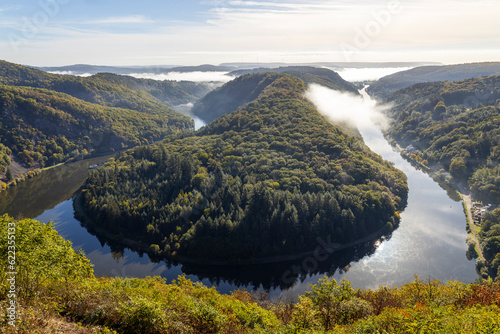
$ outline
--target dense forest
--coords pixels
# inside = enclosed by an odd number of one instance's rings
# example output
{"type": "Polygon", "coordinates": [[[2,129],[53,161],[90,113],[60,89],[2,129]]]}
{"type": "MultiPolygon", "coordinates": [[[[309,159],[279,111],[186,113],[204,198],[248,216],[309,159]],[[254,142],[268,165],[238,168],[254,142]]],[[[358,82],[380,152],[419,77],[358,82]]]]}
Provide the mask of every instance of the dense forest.
{"type": "MultiPolygon", "coordinates": [[[[492,76],[453,82],[438,82],[417,84],[394,93],[386,101],[394,105],[389,114],[393,121],[388,132],[389,136],[404,147],[413,146],[407,149],[414,159],[437,170],[449,173],[456,183],[469,187],[476,199],[495,204],[500,205],[500,76],[492,76]]],[[[487,245],[497,245],[500,234],[498,228],[488,228],[480,234],[483,238],[482,244],[487,258],[486,267],[496,276],[498,268],[498,253],[500,249],[487,245]]],[[[500,211],[496,210],[488,218],[490,222],[497,221],[500,211]]]]}
{"type": "Polygon", "coordinates": [[[266,87],[275,81],[279,76],[278,72],[289,74],[301,79],[307,83],[316,83],[332,89],[358,94],[357,89],[350,83],[344,80],[336,73],[330,70],[303,66],[301,67],[285,67],[271,70],[274,72],[267,72],[266,69],[256,69],[254,74],[252,70],[231,72],[235,75],[243,74],[234,80],[227,83],[223,86],[209,93],[197,102],[191,111],[196,116],[208,123],[224,115],[234,111],[241,106],[256,99],[266,87]]]}
{"type": "Polygon", "coordinates": [[[263,293],[236,290],[227,295],[220,294],[215,290],[181,276],[167,284],[162,277],[135,278],[107,277],[96,278],[89,260],[82,253],[74,251],[70,242],[63,239],[50,224],[43,224],[34,220],[15,220],[5,215],[0,217],[0,307],[0,331],[8,333],[80,333],[168,334],[189,333],[197,334],[270,333],[292,334],[301,333],[461,333],[500,333],[500,283],[491,281],[480,284],[466,284],[459,282],[440,283],[436,280],[415,278],[413,282],[398,287],[382,286],[375,290],[358,290],[348,281],[322,278],[295,301],[270,299],[263,293]],[[15,240],[15,275],[10,274],[8,251],[9,240],[15,240]],[[12,278],[15,279],[16,295],[11,290],[12,278]]]}
{"type": "Polygon", "coordinates": [[[6,168],[10,163],[11,162],[10,158],[10,154],[12,153],[10,149],[4,145],[0,143],[0,174],[4,173],[6,168]]]}
{"type": "Polygon", "coordinates": [[[194,101],[203,95],[210,89],[208,85],[186,82],[179,82],[144,80],[110,74],[99,74],[86,78],[64,75],[51,74],[35,69],[2,61],[0,61],[0,174],[7,173],[6,167],[10,162],[9,155],[13,155],[29,168],[48,166],[67,161],[105,152],[115,151],[160,140],[169,135],[193,128],[193,121],[188,117],[176,112],[168,106],[194,101]]]}
{"type": "Polygon", "coordinates": [[[481,241],[481,249],[483,250],[483,254],[486,260],[486,263],[479,263],[478,267],[478,271],[485,276],[500,278],[500,208],[496,208],[495,210],[486,212],[482,220],[479,236],[481,241]]]}
{"type": "Polygon", "coordinates": [[[11,63],[0,61],[0,84],[15,86],[27,86],[37,88],[43,88],[64,93],[85,101],[111,107],[117,107],[134,110],[151,114],[160,114],[166,117],[173,118],[182,117],[165,104],[171,106],[193,102],[207,93],[212,87],[203,83],[160,81],[142,79],[105,73],[96,74],[90,77],[80,77],[76,76],[51,74],[35,69],[11,63]]]}
{"type": "Polygon", "coordinates": [[[116,85],[127,87],[135,91],[147,93],[171,107],[183,104],[195,102],[213,89],[213,84],[207,83],[198,83],[186,81],[180,81],[180,82],[165,80],[139,79],[129,76],[119,75],[107,73],[100,73],[89,78],[92,80],[98,80],[116,85]]]}
{"type": "Polygon", "coordinates": [[[398,211],[405,206],[407,194],[406,176],[366,147],[356,132],[328,123],[303,96],[307,86],[302,80],[285,74],[257,74],[257,78],[274,79],[260,94],[258,98],[235,111],[216,120],[196,133],[146,147],[142,146],[121,154],[91,174],[82,190],[81,197],[85,211],[97,227],[104,228],[119,238],[135,240],[149,246],[150,253],[161,257],[233,262],[246,261],[267,256],[290,254],[313,250],[317,245],[317,237],[327,238],[333,243],[346,243],[373,233],[390,232],[399,223],[398,211]]]}
{"type": "Polygon", "coordinates": [[[371,85],[367,90],[372,95],[374,95],[381,99],[385,99],[398,90],[411,86],[418,83],[444,81],[456,81],[478,77],[496,75],[500,75],[500,62],[485,62],[481,63],[475,63],[440,66],[421,66],[405,71],[398,72],[384,77],[371,85]]]}
{"type": "Polygon", "coordinates": [[[484,200],[495,202],[500,200],[499,187],[486,186],[496,180],[497,168],[500,161],[500,75],[454,82],[439,82],[418,84],[399,91],[388,98],[387,102],[395,104],[389,114],[394,121],[391,125],[389,135],[404,147],[411,145],[417,150],[417,154],[430,165],[446,169],[456,180],[466,183],[469,179],[472,190],[476,190],[475,195],[484,200]]]}
{"type": "Polygon", "coordinates": [[[170,119],[157,115],[152,115],[128,109],[106,107],[82,101],[66,94],[37,88],[5,86],[0,85],[0,142],[11,150],[13,154],[29,167],[37,167],[56,164],[72,158],[84,157],[96,153],[108,152],[147,143],[153,142],[163,138],[167,135],[192,126],[190,119],[170,119]]]}
{"type": "Polygon", "coordinates": [[[338,73],[326,68],[306,66],[283,66],[285,67],[271,68],[266,68],[262,67],[258,68],[238,70],[230,72],[229,75],[238,76],[248,74],[252,74],[268,72],[283,73],[292,75],[299,78],[308,84],[315,83],[334,90],[349,92],[354,94],[358,94],[358,91],[355,86],[343,79],[338,73]]]}

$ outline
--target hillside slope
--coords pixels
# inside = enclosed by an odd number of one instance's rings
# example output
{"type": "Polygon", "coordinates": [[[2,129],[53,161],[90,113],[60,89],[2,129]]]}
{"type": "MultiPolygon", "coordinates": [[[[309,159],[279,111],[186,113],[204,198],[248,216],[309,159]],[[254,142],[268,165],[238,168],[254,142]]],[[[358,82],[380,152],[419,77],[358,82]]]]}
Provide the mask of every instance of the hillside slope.
{"type": "Polygon", "coordinates": [[[270,72],[269,73],[253,75],[245,75],[238,78],[209,93],[200,100],[196,102],[191,111],[191,113],[208,123],[224,115],[236,110],[239,107],[257,98],[264,89],[280,76],[276,73],[270,72]]]}
{"type": "MultiPolygon", "coordinates": [[[[334,243],[347,243],[374,233],[390,232],[398,223],[398,212],[404,205],[407,194],[406,176],[367,148],[357,135],[348,130],[329,123],[303,96],[307,85],[300,79],[284,74],[270,73],[247,78],[265,80],[266,84],[256,99],[235,111],[218,119],[191,136],[129,151],[91,174],[81,194],[86,214],[92,218],[91,223],[112,233],[141,243],[154,256],[210,263],[245,263],[259,258],[311,251],[317,246],[317,238],[327,238],[334,243]]],[[[240,82],[246,78],[238,78],[222,93],[230,93],[229,87],[240,91],[240,82]]],[[[255,93],[246,91],[246,97],[255,93]]]]}
{"type": "Polygon", "coordinates": [[[307,83],[315,83],[326,87],[335,90],[350,92],[358,95],[358,91],[355,86],[345,80],[337,73],[329,69],[309,66],[283,66],[285,67],[271,68],[266,68],[262,67],[260,68],[237,70],[229,73],[229,75],[235,76],[239,76],[247,74],[253,74],[271,72],[289,74],[299,78],[307,83]]]}
{"type": "Polygon", "coordinates": [[[440,81],[455,81],[477,77],[496,75],[500,75],[500,62],[487,62],[483,63],[476,63],[441,66],[424,66],[386,76],[380,79],[368,88],[369,93],[381,99],[387,98],[392,93],[400,89],[405,88],[417,83],[440,81]]]}
{"type": "Polygon", "coordinates": [[[500,131],[500,117],[499,113],[500,97],[500,75],[453,82],[438,82],[417,84],[396,92],[385,101],[394,105],[389,114],[393,120],[389,132],[390,136],[403,146],[413,145],[431,165],[436,164],[448,171],[459,180],[467,181],[477,169],[489,166],[496,166],[500,161],[500,131]]]}
{"type": "Polygon", "coordinates": [[[29,168],[48,166],[74,158],[81,158],[90,155],[117,150],[160,140],[166,136],[193,128],[193,121],[188,117],[176,112],[167,105],[195,100],[207,91],[207,87],[192,83],[158,82],[108,74],[101,74],[87,78],[51,74],[35,69],[0,60],[0,175],[9,172],[5,168],[11,161],[9,155],[13,154],[29,168]]]}
{"type": "MultiPolygon", "coordinates": [[[[500,76],[492,76],[453,82],[438,82],[417,84],[394,93],[385,101],[394,104],[389,114],[392,119],[388,134],[402,146],[413,145],[406,150],[408,156],[436,170],[441,170],[442,175],[465,187],[470,189],[475,199],[494,204],[500,204],[500,76]]],[[[486,263],[477,262],[478,273],[494,277],[499,275],[500,255],[500,209],[483,216],[481,227],[481,247],[486,257],[486,263]]]]}
{"type": "Polygon", "coordinates": [[[108,152],[159,140],[169,134],[176,133],[190,124],[182,120],[177,122],[159,115],[152,115],[128,109],[106,107],[82,101],[66,94],[38,88],[18,87],[0,85],[0,142],[7,147],[19,158],[30,167],[38,167],[62,162],[71,158],[84,157],[90,154],[108,152]]]}
{"type": "MultiPolygon", "coordinates": [[[[39,70],[3,61],[0,61],[0,84],[14,86],[26,86],[36,88],[43,88],[67,94],[87,102],[103,105],[104,106],[130,109],[150,114],[155,114],[175,120],[183,120],[186,124],[190,122],[189,118],[176,112],[171,108],[152,95],[146,88],[149,82],[146,80],[136,79],[129,77],[123,77],[116,75],[97,75],[89,77],[81,77],[66,75],[59,75],[47,73],[39,70]]],[[[165,98],[165,94],[159,87],[154,87],[150,90],[156,92],[158,96],[165,98]]],[[[190,98],[186,102],[192,102],[190,98]]]]}
{"type": "Polygon", "coordinates": [[[119,75],[107,73],[99,73],[92,77],[92,78],[104,81],[110,83],[125,86],[133,90],[145,92],[171,107],[173,107],[181,104],[192,103],[201,98],[213,89],[213,85],[209,83],[198,83],[186,81],[180,81],[180,82],[165,80],[161,81],[148,79],[139,79],[129,76],[119,75]]]}
{"type": "Polygon", "coordinates": [[[284,76],[286,72],[302,80],[307,83],[316,83],[334,89],[351,92],[358,94],[356,88],[351,84],[344,80],[335,72],[325,69],[321,69],[310,67],[285,67],[287,68],[274,69],[270,72],[260,72],[259,68],[255,74],[246,74],[241,76],[219,88],[209,93],[195,104],[191,112],[196,116],[208,123],[220,117],[233,111],[258,97],[262,91],[278,78],[284,76]],[[285,73],[276,72],[281,71],[285,73]]]}
{"type": "Polygon", "coordinates": [[[122,333],[126,334],[215,333],[225,334],[242,333],[315,333],[319,334],[366,333],[414,333],[420,328],[422,332],[499,334],[500,312],[500,285],[497,281],[480,284],[466,284],[454,281],[443,284],[436,280],[418,278],[399,287],[382,286],[375,290],[356,290],[349,281],[323,277],[296,301],[267,299],[264,294],[238,290],[226,295],[218,293],[215,288],[208,288],[200,282],[194,283],[183,275],[168,284],[162,277],[133,278],[113,277],[95,277],[92,266],[84,254],[75,252],[70,242],[58,235],[52,224],[45,224],[32,220],[15,220],[7,216],[0,216],[0,327],[7,332],[38,333],[122,333]],[[8,261],[9,229],[16,225],[16,297],[12,298],[10,284],[12,276],[8,261]],[[9,311],[14,304],[15,317],[9,311]]]}

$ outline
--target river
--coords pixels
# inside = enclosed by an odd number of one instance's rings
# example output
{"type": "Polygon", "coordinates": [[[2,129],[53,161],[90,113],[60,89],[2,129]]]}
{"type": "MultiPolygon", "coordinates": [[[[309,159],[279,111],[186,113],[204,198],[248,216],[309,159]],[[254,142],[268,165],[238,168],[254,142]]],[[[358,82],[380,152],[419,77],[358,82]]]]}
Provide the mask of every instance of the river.
{"type": "MultiPolygon", "coordinates": [[[[466,257],[466,223],[461,203],[455,198],[450,198],[447,191],[426,174],[412,166],[390,147],[377,126],[370,124],[359,129],[367,145],[385,159],[390,161],[407,175],[409,187],[408,205],[401,215],[401,223],[391,236],[373,240],[349,249],[334,253],[326,259],[314,260],[310,257],[302,260],[278,264],[240,267],[204,267],[166,262],[153,263],[147,255],[140,254],[104,238],[93,235],[74,218],[73,196],[83,183],[88,172],[88,166],[109,159],[103,157],[60,166],[49,170],[0,194],[0,213],[8,213],[15,217],[33,218],[45,222],[53,221],[58,232],[73,243],[74,249],[82,249],[93,264],[96,276],[141,277],[159,275],[171,280],[183,273],[193,281],[201,281],[208,286],[214,286],[224,294],[238,288],[269,290],[272,296],[293,297],[303,293],[326,274],[340,280],[342,276],[351,281],[356,288],[376,288],[380,285],[400,285],[413,280],[415,274],[423,278],[435,278],[442,281],[457,280],[468,283],[476,280],[475,261],[468,261],[466,257]]],[[[375,108],[374,102],[365,93],[365,108],[375,108]]]]}

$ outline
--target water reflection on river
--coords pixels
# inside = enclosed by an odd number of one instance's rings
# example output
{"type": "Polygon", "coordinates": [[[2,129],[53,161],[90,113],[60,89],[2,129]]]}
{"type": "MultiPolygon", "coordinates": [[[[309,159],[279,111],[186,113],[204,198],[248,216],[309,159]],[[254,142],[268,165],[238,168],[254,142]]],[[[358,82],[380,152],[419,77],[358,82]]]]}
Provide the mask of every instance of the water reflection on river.
{"type": "Polygon", "coordinates": [[[96,159],[58,167],[19,185],[16,189],[0,195],[0,211],[16,216],[20,214],[46,222],[52,220],[60,234],[71,241],[76,249],[83,249],[93,264],[96,276],[142,277],[160,274],[170,280],[185,272],[190,279],[199,280],[209,286],[215,285],[219,291],[226,293],[237,288],[269,288],[272,295],[287,295],[296,296],[307,290],[310,284],[316,283],[319,278],[327,274],[338,279],[344,277],[352,281],[356,288],[375,288],[381,285],[399,285],[412,280],[415,273],[424,278],[431,277],[443,280],[458,280],[469,283],[476,279],[475,263],[466,259],[466,241],[465,220],[461,203],[451,199],[443,189],[427,175],[413,167],[392,150],[376,127],[372,126],[360,129],[365,140],[371,148],[405,172],[408,177],[409,187],[408,206],[401,215],[402,219],[399,228],[386,240],[380,243],[376,240],[330,255],[327,260],[313,261],[309,259],[279,264],[239,267],[203,267],[162,262],[152,263],[148,256],[131,251],[103,238],[92,235],[74,217],[72,196],[83,183],[88,171],[88,166],[106,158],[96,159]],[[295,276],[299,275],[294,285],[290,283],[295,276]]]}
{"type": "MultiPolygon", "coordinates": [[[[401,216],[400,226],[392,234],[390,240],[381,242],[376,252],[350,265],[346,272],[338,272],[333,275],[337,280],[344,277],[352,282],[355,287],[376,289],[381,285],[400,285],[413,280],[415,274],[423,278],[431,277],[442,281],[457,280],[470,283],[476,279],[475,261],[468,261],[465,254],[467,249],[466,240],[466,222],[461,203],[456,199],[449,198],[446,187],[442,187],[425,173],[415,168],[392,149],[383,136],[380,129],[365,119],[358,126],[364,140],[371,149],[379,154],[385,159],[394,163],[395,167],[401,170],[407,175],[409,189],[408,204],[401,216]]],[[[293,296],[304,293],[310,284],[315,284],[322,274],[311,276],[301,284],[295,286],[285,293],[293,296]]],[[[375,108],[375,104],[365,92],[361,91],[364,97],[362,108],[375,108]]],[[[361,103],[353,100],[352,105],[361,103]]]]}

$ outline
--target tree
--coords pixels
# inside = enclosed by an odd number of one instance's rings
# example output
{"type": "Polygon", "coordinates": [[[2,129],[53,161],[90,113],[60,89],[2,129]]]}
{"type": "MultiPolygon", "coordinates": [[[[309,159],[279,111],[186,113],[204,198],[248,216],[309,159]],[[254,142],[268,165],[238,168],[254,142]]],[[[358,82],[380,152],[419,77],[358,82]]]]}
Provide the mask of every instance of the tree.
{"type": "Polygon", "coordinates": [[[441,101],[439,102],[438,102],[434,108],[433,117],[433,119],[438,120],[442,120],[443,118],[443,116],[446,112],[446,105],[441,101]]]}
{"type": "Polygon", "coordinates": [[[463,178],[466,172],[466,165],[464,161],[462,159],[458,158],[454,158],[451,163],[450,166],[450,173],[455,177],[460,178],[458,179],[463,178]]]}
{"type": "Polygon", "coordinates": [[[342,279],[340,286],[335,279],[329,279],[325,277],[321,279],[320,278],[317,284],[311,285],[312,291],[305,294],[306,297],[311,299],[314,306],[321,316],[321,320],[323,325],[326,330],[330,330],[341,315],[340,312],[342,302],[348,301],[355,297],[358,292],[351,287],[351,282],[344,279],[342,279]]]}
{"type": "MultiPolygon", "coordinates": [[[[67,290],[69,282],[93,277],[93,270],[89,260],[85,257],[83,253],[74,251],[71,243],[60,236],[51,223],[45,224],[34,220],[28,219],[17,221],[8,216],[0,216],[0,267],[7,268],[8,255],[9,251],[8,234],[13,228],[15,232],[16,259],[16,286],[20,297],[33,297],[43,285],[49,284],[52,288],[60,284],[67,290]]],[[[0,295],[6,296],[5,285],[0,285],[0,295]]],[[[0,278],[4,282],[7,275],[3,269],[0,278]]]]}
{"type": "Polygon", "coordinates": [[[13,180],[14,178],[13,174],[10,168],[7,168],[6,174],[6,178],[7,182],[9,182],[13,180]]]}

